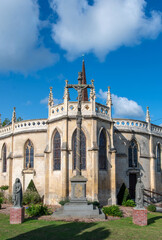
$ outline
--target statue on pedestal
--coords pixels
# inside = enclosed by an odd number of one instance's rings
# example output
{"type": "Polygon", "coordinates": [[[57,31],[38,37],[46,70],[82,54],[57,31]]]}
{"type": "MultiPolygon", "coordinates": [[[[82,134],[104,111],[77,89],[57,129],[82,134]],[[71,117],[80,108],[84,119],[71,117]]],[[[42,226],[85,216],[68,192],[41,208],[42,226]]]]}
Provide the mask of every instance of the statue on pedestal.
{"type": "Polygon", "coordinates": [[[136,204],[136,208],[139,209],[144,208],[144,185],[141,180],[141,178],[139,178],[137,179],[136,190],[135,188],[136,192],[135,199],[136,204]]]}
{"type": "Polygon", "coordinates": [[[16,178],[15,182],[13,186],[13,195],[12,199],[13,203],[13,206],[17,208],[21,208],[22,206],[22,186],[19,178],[16,178]]]}

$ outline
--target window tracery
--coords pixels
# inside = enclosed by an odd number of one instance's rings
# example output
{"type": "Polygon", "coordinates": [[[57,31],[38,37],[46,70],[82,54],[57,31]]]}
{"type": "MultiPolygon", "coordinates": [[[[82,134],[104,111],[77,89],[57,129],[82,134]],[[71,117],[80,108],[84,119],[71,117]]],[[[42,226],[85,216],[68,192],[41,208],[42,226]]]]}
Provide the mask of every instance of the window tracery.
{"type": "Polygon", "coordinates": [[[137,157],[138,151],[138,147],[136,142],[133,138],[133,140],[131,140],[128,150],[129,165],[129,167],[137,167],[138,155],[137,157]]]}
{"type": "Polygon", "coordinates": [[[29,140],[28,140],[25,145],[25,168],[33,168],[34,166],[34,148],[33,143],[29,140]]]}
{"type": "Polygon", "coordinates": [[[107,154],[107,147],[106,134],[104,129],[103,128],[100,134],[99,143],[99,170],[106,170],[107,154]]]}
{"type": "Polygon", "coordinates": [[[2,162],[3,160],[2,172],[6,172],[7,170],[7,164],[6,151],[6,144],[4,144],[2,148],[2,162]]]}
{"type": "Polygon", "coordinates": [[[61,170],[61,139],[60,135],[58,131],[57,130],[54,136],[53,147],[53,170],[61,170]]]}
{"type": "Polygon", "coordinates": [[[161,151],[160,144],[158,144],[156,150],[156,154],[157,168],[157,172],[161,172],[161,151]]]}

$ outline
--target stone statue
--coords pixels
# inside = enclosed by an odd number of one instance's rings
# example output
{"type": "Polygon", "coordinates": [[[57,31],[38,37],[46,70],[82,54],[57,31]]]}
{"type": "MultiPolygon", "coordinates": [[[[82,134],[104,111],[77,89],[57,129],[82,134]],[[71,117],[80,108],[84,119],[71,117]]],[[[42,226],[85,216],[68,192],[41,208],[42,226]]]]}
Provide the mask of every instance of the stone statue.
{"type": "Polygon", "coordinates": [[[135,195],[136,208],[137,208],[139,209],[144,207],[144,185],[141,180],[141,178],[139,178],[137,179],[136,190],[136,197],[135,195]]]}
{"type": "Polygon", "coordinates": [[[16,178],[15,182],[13,186],[13,195],[12,199],[14,207],[21,208],[22,206],[22,186],[19,178],[16,178]]]}

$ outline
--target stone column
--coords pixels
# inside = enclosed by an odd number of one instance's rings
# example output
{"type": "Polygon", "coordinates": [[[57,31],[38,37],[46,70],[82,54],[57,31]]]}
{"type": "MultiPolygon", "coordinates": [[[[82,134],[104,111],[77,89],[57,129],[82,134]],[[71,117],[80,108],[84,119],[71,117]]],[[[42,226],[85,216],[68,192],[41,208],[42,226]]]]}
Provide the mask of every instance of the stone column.
{"type": "Polygon", "coordinates": [[[45,150],[45,184],[44,188],[45,186],[44,192],[44,196],[45,196],[44,200],[46,204],[48,204],[49,194],[49,154],[48,150],[45,150]]]}
{"type": "Polygon", "coordinates": [[[91,137],[91,147],[92,145],[91,151],[92,167],[92,198],[94,201],[98,201],[98,176],[99,172],[98,165],[98,152],[99,148],[98,150],[97,137],[97,121],[94,119],[92,119],[91,137]]]}
{"type": "Polygon", "coordinates": [[[156,171],[155,160],[155,156],[153,150],[153,137],[151,133],[150,138],[150,185],[151,191],[155,191],[156,189],[156,171]]]}
{"type": "Polygon", "coordinates": [[[111,202],[112,200],[111,204],[116,204],[116,151],[117,150],[113,149],[111,151],[111,202]]]}
{"type": "Polygon", "coordinates": [[[68,119],[66,119],[64,124],[62,144],[62,161],[61,166],[62,170],[61,168],[62,176],[62,198],[65,199],[67,198],[69,192],[68,187],[69,183],[68,185],[68,119]]]}

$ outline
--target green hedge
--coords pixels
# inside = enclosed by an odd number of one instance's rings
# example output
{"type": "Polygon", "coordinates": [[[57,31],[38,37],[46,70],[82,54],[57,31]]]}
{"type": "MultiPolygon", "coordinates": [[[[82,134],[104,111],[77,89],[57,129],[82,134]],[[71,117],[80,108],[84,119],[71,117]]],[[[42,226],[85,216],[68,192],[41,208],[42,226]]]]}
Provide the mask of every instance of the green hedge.
{"type": "Polygon", "coordinates": [[[127,202],[122,202],[122,205],[125,206],[131,207],[135,207],[136,205],[134,201],[129,199],[130,200],[125,201],[127,202]]]}

